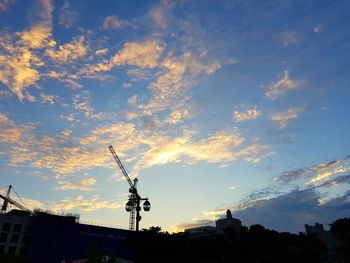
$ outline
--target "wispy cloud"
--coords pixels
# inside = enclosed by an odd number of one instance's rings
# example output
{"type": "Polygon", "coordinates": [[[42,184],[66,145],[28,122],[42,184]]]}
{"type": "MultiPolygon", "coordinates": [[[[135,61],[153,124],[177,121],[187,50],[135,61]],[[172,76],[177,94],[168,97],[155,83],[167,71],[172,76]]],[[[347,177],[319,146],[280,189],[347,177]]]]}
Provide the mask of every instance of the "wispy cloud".
{"type": "Polygon", "coordinates": [[[302,180],[306,181],[305,185],[310,186],[322,186],[322,184],[327,183],[328,179],[336,177],[337,178],[343,177],[346,172],[350,170],[350,156],[347,156],[341,159],[334,160],[319,164],[315,164],[305,167],[293,170],[285,171],[275,179],[278,181],[285,182],[289,182],[297,180],[302,180]]]}
{"type": "Polygon", "coordinates": [[[72,8],[68,0],[65,0],[65,1],[60,10],[59,19],[58,24],[63,26],[66,28],[70,28],[74,26],[78,20],[79,16],[79,13],[72,8]]]}
{"type": "Polygon", "coordinates": [[[5,114],[1,113],[0,114],[0,143],[15,143],[19,141],[23,134],[27,132],[31,131],[35,128],[34,127],[30,125],[20,125],[16,123],[12,120],[8,118],[5,114]]]}
{"type": "Polygon", "coordinates": [[[56,212],[77,210],[77,209],[88,212],[97,210],[102,209],[112,209],[112,210],[121,208],[125,205],[125,201],[116,201],[114,202],[103,200],[97,197],[95,198],[90,199],[86,199],[82,196],[81,195],[77,197],[72,199],[73,198],[68,198],[60,201],[56,203],[50,205],[50,209],[56,212]]]}
{"type": "Polygon", "coordinates": [[[89,132],[85,137],[74,137],[71,131],[65,131],[55,136],[45,135],[41,136],[35,135],[35,127],[18,126],[3,114],[1,123],[2,127],[0,135],[1,142],[6,144],[10,149],[9,156],[11,165],[15,166],[19,165],[39,169],[48,169],[57,174],[70,174],[77,171],[99,167],[109,167],[113,163],[106,147],[114,142],[118,142],[118,153],[128,159],[130,154],[137,160],[134,166],[134,174],[137,175],[140,171],[153,166],[180,162],[188,164],[193,164],[199,161],[204,161],[210,163],[217,163],[234,161],[240,159],[249,162],[256,162],[268,156],[270,151],[266,145],[248,142],[237,129],[225,129],[203,138],[195,138],[195,132],[187,130],[180,136],[172,137],[161,131],[147,130],[130,123],[115,123],[97,128],[89,132]]]}
{"type": "Polygon", "coordinates": [[[257,107],[253,107],[255,108],[250,108],[245,111],[234,111],[233,115],[233,119],[237,121],[245,121],[257,119],[258,117],[262,115],[261,111],[257,110],[257,107]]]}
{"type": "Polygon", "coordinates": [[[114,15],[112,16],[108,16],[104,19],[102,27],[104,30],[119,29],[132,26],[132,23],[126,20],[123,20],[114,15]]]}
{"type": "Polygon", "coordinates": [[[294,45],[300,42],[301,41],[301,37],[295,32],[290,31],[286,31],[286,32],[281,33],[280,38],[280,40],[285,47],[292,45],[294,45]]]}
{"type": "Polygon", "coordinates": [[[41,102],[43,103],[54,104],[54,97],[53,95],[43,94],[45,93],[40,93],[41,102]]]}
{"type": "Polygon", "coordinates": [[[289,78],[289,74],[288,71],[284,71],[284,75],[283,75],[282,79],[279,80],[270,84],[268,89],[265,94],[266,97],[272,100],[275,100],[280,96],[284,94],[289,90],[300,88],[301,83],[298,81],[289,78]]]}
{"type": "Polygon", "coordinates": [[[84,178],[77,181],[58,181],[58,186],[53,189],[56,190],[71,190],[88,191],[93,189],[91,187],[95,184],[97,180],[94,178],[84,178]]]}
{"type": "Polygon", "coordinates": [[[300,113],[304,111],[304,108],[300,107],[295,107],[297,108],[291,108],[284,112],[280,113],[275,113],[270,115],[271,120],[277,125],[279,129],[283,129],[289,126],[290,122],[293,120],[297,119],[300,113]]]}
{"type": "Polygon", "coordinates": [[[9,9],[10,5],[14,3],[16,1],[14,0],[0,0],[0,12],[3,12],[9,9]]]}
{"type": "Polygon", "coordinates": [[[175,2],[167,1],[161,1],[161,2],[150,10],[149,15],[157,27],[163,28],[163,29],[167,27],[169,22],[169,18],[171,17],[171,12],[175,5],[175,2]]]}
{"type": "Polygon", "coordinates": [[[61,63],[69,63],[73,61],[86,55],[87,53],[88,47],[84,42],[85,39],[84,36],[74,38],[71,42],[65,44],[58,47],[58,50],[51,49],[47,49],[46,51],[46,55],[48,56],[56,62],[61,63]]]}
{"type": "Polygon", "coordinates": [[[109,119],[115,116],[111,113],[96,112],[94,108],[91,106],[90,99],[90,95],[89,91],[85,90],[84,90],[79,93],[73,96],[73,105],[72,105],[75,110],[83,114],[85,118],[95,120],[109,119]]]}

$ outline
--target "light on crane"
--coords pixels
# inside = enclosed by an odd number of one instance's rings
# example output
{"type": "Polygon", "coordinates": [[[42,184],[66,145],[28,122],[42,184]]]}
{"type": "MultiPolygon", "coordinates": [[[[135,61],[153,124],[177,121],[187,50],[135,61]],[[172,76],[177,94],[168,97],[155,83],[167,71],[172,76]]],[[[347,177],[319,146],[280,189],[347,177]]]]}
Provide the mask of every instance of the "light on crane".
{"type": "Polygon", "coordinates": [[[142,198],[138,193],[137,189],[137,185],[138,179],[136,178],[132,182],[129,176],[114,149],[112,145],[108,147],[123,174],[128,182],[130,187],[129,189],[129,193],[130,193],[128,202],[126,204],[125,208],[127,212],[130,212],[129,228],[130,230],[134,230],[135,226],[134,227],[135,221],[135,211],[136,213],[136,231],[139,231],[139,223],[141,220],[140,212],[141,210],[141,202],[144,202],[143,207],[144,211],[149,211],[151,207],[151,205],[148,199],[149,198],[142,198]]]}

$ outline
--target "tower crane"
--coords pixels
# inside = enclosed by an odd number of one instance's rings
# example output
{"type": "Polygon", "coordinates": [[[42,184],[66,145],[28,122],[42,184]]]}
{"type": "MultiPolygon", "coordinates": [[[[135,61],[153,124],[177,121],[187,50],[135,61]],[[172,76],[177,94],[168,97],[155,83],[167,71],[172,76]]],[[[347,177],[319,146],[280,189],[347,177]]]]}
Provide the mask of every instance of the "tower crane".
{"type": "Polygon", "coordinates": [[[7,190],[6,195],[2,195],[0,192],[0,198],[4,200],[2,205],[1,210],[2,213],[6,212],[8,205],[11,204],[22,210],[29,212],[31,212],[26,206],[19,203],[10,197],[10,193],[12,188],[13,190],[23,203],[24,203],[20,197],[18,195],[12,186],[13,185],[10,185],[7,190]]]}
{"type": "Polygon", "coordinates": [[[140,207],[141,202],[144,202],[143,207],[144,211],[149,211],[151,206],[150,202],[149,202],[148,198],[142,198],[138,193],[137,189],[137,185],[138,179],[136,178],[132,181],[123,165],[115,151],[112,145],[109,148],[109,149],[122,172],[130,186],[129,191],[130,195],[129,193],[128,201],[126,204],[126,211],[131,213],[130,214],[129,225],[129,230],[135,230],[135,222],[136,224],[136,231],[139,231],[139,223],[141,219],[140,213],[141,209],[141,205],[140,207]]]}

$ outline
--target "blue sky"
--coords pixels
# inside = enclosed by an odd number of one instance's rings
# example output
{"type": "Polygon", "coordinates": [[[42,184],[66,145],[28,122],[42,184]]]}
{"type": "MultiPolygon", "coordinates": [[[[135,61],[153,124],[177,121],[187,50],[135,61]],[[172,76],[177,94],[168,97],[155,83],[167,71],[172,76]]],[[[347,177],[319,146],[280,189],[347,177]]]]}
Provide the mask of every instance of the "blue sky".
{"type": "Polygon", "coordinates": [[[151,212],[143,214],[142,227],[157,225],[168,231],[179,231],[187,227],[210,223],[224,214],[228,208],[247,225],[258,223],[280,231],[302,231],[305,223],[326,223],[349,214],[349,168],[349,81],[350,5],[348,1],[105,1],[38,1],[0,0],[0,152],[1,186],[12,184],[31,208],[38,207],[58,212],[80,213],[82,220],[128,227],[128,216],[124,208],[129,187],[108,149],[112,144],[132,177],[138,177],[140,194],[149,197],[152,205],[151,212]]]}

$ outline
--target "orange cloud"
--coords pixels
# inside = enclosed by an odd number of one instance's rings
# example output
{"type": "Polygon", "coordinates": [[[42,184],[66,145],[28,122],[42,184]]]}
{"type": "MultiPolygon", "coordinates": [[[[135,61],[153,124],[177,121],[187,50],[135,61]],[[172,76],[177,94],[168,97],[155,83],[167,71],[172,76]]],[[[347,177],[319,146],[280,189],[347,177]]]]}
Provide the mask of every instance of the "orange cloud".
{"type": "Polygon", "coordinates": [[[131,26],[133,25],[129,22],[121,19],[116,16],[108,16],[104,19],[102,27],[105,30],[115,29],[119,29],[131,26]]]}
{"type": "Polygon", "coordinates": [[[54,190],[74,190],[85,191],[92,190],[91,186],[92,187],[95,184],[97,180],[93,178],[83,178],[76,182],[68,181],[58,181],[59,186],[55,187],[54,190]]]}
{"type": "Polygon", "coordinates": [[[303,111],[304,109],[301,107],[297,107],[299,108],[291,108],[289,109],[285,112],[279,113],[275,113],[271,115],[271,120],[277,125],[279,129],[283,129],[287,127],[289,125],[290,121],[295,119],[298,118],[299,113],[303,111]]]}
{"type": "Polygon", "coordinates": [[[69,211],[78,209],[89,212],[101,209],[110,209],[114,210],[123,207],[125,202],[123,201],[117,201],[113,202],[102,200],[101,199],[97,197],[92,199],[86,199],[82,196],[81,195],[74,199],[68,198],[60,201],[56,203],[50,205],[50,209],[54,211],[55,212],[65,211],[69,211]]]}
{"type": "Polygon", "coordinates": [[[246,111],[234,111],[233,115],[233,119],[234,119],[237,121],[244,121],[253,120],[257,118],[262,115],[261,111],[257,110],[255,106],[254,108],[247,109],[246,111]]]}
{"type": "Polygon", "coordinates": [[[283,78],[269,85],[269,87],[265,94],[265,96],[272,100],[276,100],[277,98],[285,93],[289,90],[296,89],[300,87],[300,82],[297,81],[289,78],[289,74],[288,71],[284,71],[284,75],[283,78]]]}
{"type": "Polygon", "coordinates": [[[69,63],[73,61],[86,55],[87,54],[88,46],[85,45],[84,40],[85,40],[84,36],[80,36],[75,38],[70,42],[60,46],[59,47],[57,51],[52,49],[47,49],[46,51],[46,55],[47,55],[52,59],[58,62],[63,63],[69,63]]]}

